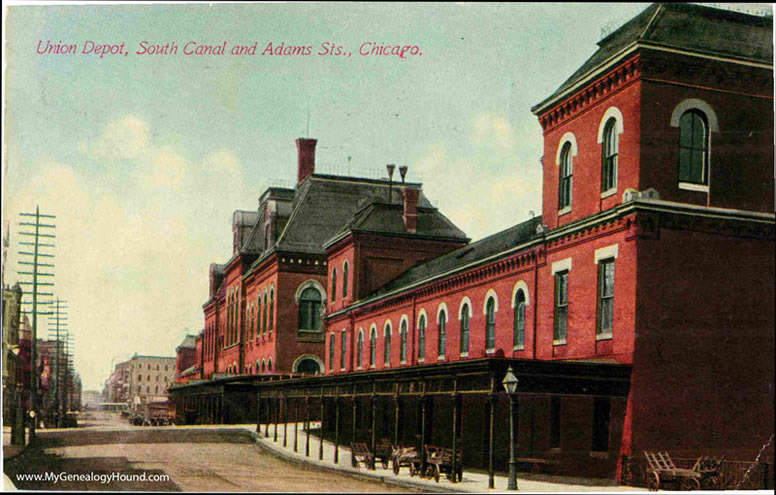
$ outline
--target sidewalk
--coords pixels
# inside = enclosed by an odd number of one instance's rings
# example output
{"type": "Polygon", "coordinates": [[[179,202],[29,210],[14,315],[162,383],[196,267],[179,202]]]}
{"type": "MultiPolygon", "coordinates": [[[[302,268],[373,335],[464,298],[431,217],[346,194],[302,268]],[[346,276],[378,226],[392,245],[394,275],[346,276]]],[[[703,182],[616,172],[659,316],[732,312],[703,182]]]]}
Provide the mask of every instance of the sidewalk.
{"type": "MultiPolygon", "coordinates": [[[[9,459],[18,455],[23,451],[26,446],[27,436],[28,438],[28,433],[25,429],[25,446],[19,446],[11,445],[11,427],[3,427],[2,435],[3,443],[3,460],[9,459]]],[[[3,491],[14,491],[16,488],[9,477],[3,473],[3,483],[2,487],[3,491]]]]}
{"type": "MultiPolygon", "coordinates": [[[[308,438],[302,423],[298,423],[297,452],[293,452],[294,442],[294,423],[288,423],[287,428],[288,437],[283,447],[284,425],[277,426],[277,442],[274,441],[275,425],[270,425],[268,431],[269,435],[265,438],[265,426],[262,425],[260,433],[256,434],[256,425],[220,426],[224,428],[240,428],[251,432],[261,447],[281,457],[294,462],[306,463],[320,468],[378,480],[386,483],[397,484],[422,491],[472,493],[495,492],[506,492],[507,480],[506,475],[495,475],[495,489],[489,490],[487,473],[464,472],[461,483],[452,483],[443,475],[438,483],[432,480],[421,479],[417,476],[411,477],[407,468],[402,468],[398,476],[393,474],[392,466],[384,470],[379,463],[374,471],[361,467],[352,469],[350,447],[339,446],[339,464],[334,464],[334,446],[332,442],[324,441],[323,450],[323,461],[319,460],[320,443],[317,437],[309,435],[309,457],[305,457],[305,449],[308,438]]],[[[616,485],[612,480],[579,478],[522,473],[518,473],[518,486],[520,491],[527,492],[610,492],[645,491],[645,489],[616,485]]],[[[320,424],[311,422],[311,429],[319,428],[320,424]]]]}

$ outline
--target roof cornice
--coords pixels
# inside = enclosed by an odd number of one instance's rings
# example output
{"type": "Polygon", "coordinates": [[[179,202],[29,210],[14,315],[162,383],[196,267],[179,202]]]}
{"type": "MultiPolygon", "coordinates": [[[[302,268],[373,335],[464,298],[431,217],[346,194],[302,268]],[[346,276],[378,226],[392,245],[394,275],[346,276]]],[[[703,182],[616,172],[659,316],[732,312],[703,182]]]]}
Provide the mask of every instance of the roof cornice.
{"type": "Polygon", "coordinates": [[[696,51],[684,49],[670,45],[643,40],[637,40],[632,43],[610,57],[596,67],[592,69],[573,84],[560,93],[545,100],[531,108],[531,112],[536,116],[548,110],[592,81],[603,73],[614,67],[626,57],[639,49],[648,49],[696,57],[711,60],[738,64],[753,67],[773,70],[773,65],[747,58],[723,56],[709,52],[696,51]]]}

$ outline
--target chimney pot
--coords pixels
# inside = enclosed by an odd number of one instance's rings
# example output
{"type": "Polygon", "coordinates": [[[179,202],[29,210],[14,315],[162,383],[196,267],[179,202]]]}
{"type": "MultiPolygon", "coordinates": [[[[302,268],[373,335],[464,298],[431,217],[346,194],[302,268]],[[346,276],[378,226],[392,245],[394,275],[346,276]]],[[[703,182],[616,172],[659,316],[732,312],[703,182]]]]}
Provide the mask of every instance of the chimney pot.
{"type": "Polygon", "coordinates": [[[298,153],[298,178],[297,185],[300,185],[306,178],[314,173],[315,169],[315,148],[317,143],[317,139],[299,138],[296,141],[298,153]]]}

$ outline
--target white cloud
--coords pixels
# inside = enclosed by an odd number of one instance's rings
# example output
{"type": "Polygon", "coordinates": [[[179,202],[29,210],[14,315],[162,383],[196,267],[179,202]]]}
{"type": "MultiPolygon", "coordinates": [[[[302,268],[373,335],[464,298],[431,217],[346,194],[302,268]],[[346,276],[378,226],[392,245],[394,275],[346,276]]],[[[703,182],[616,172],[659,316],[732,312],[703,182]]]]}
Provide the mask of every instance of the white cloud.
{"type": "Polygon", "coordinates": [[[81,146],[81,151],[95,159],[102,160],[133,159],[145,150],[149,142],[149,132],[148,125],[139,117],[132,115],[127,115],[110,122],[96,140],[92,143],[86,143],[81,146]]]}
{"type": "Polygon", "coordinates": [[[519,135],[506,119],[496,114],[484,113],[475,117],[471,123],[470,141],[466,143],[434,143],[428,146],[419,157],[413,161],[421,174],[435,179],[424,183],[425,194],[455,223],[474,240],[487,236],[529,218],[528,212],[532,210],[538,214],[541,206],[541,171],[538,161],[526,158],[536,156],[542,145],[541,133],[519,135]]]}
{"type": "Polygon", "coordinates": [[[134,175],[141,185],[145,187],[159,187],[166,188],[179,186],[184,178],[188,168],[186,159],[181,151],[170,145],[166,145],[159,147],[151,146],[138,158],[136,167],[134,171],[134,175]]]}

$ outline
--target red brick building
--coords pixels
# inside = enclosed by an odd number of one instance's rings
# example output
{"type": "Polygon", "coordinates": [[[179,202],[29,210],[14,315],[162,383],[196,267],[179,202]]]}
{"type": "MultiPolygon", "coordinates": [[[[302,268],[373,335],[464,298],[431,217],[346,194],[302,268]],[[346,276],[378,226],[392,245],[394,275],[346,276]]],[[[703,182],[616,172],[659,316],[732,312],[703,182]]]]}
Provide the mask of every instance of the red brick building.
{"type": "MultiPolygon", "coordinates": [[[[324,363],[326,377],[271,381],[219,380],[221,398],[231,382],[250,404],[242,410],[255,415],[255,394],[284,409],[288,400],[309,399],[320,388],[324,425],[358,435],[391,436],[396,440],[463,445],[465,464],[504,468],[507,442],[492,431],[506,416],[500,381],[508,364],[519,378],[518,448],[521,458],[545,458],[548,470],[560,473],[626,477],[642,450],[670,450],[673,456],[726,455],[730,459],[751,460],[771,435],[774,416],[774,232],[772,19],[693,5],[655,4],[600,41],[598,50],[550,96],[532,109],[544,132],[542,215],[474,243],[427,203],[418,185],[408,185],[383,202],[387,184],[314,175],[314,140],[300,140],[298,189],[270,189],[261,196],[258,214],[235,212],[233,258],[224,265],[211,265],[211,298],[206,304],[204,378],[225,372],[235,374],[300,371],[300,357],[324,363]],[[353,415],[331,425],[343,399],[352,401],[353,415]],[[320,298],[308,303],[306,288],[314,289],[320,298]],[[361,413],[364,400],[369,400],[368,416],[361,413]],[[357,195],[356,201],[342,201],[343,195],[357,195]]],[[[226,420],[218,407],[191,405],[211,420],[226,420]]]]}

